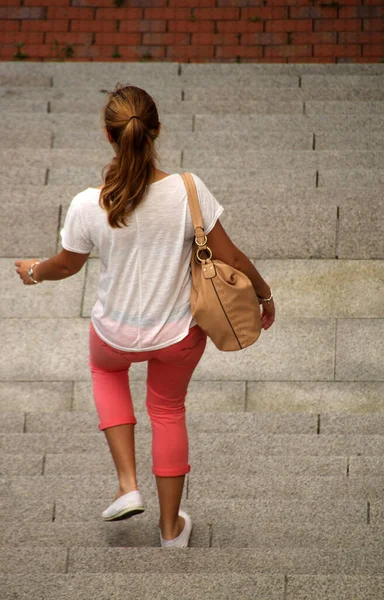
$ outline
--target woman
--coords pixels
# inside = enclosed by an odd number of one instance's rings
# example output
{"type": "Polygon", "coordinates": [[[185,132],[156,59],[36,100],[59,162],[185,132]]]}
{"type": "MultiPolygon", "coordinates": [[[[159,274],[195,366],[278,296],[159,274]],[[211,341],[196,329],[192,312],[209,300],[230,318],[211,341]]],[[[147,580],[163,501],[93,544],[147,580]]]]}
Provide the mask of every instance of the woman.
{"type": "MultiPolygon", "coordinates": [[[[102,188],[89,188],[75,196],[69,208],[61,234],[63,250],[51,259],[41,262],[34,260],[16,261],[17,271],[25,284],[36,284],[45,280],[56,280],[71,276],[82,268],[94,246],[98,248],[101,266],[97,300],[91,314],[89,365],[92,377],[94,399],[99,418],[99,429],[104,432],[117,470],[119,489],[113,502],[102,514],[104,520],[126,519],[145,510],[137,483],[134,446],[134,426],[136,422],[130,391],[128,372],[132,362],[148,361],[146,406],[152,425],[152,471],[156,477],[160,509],[159,531],[161,547],[187,547],[192,527],[190,516],[179,508],[186,473],[190,471],[185,413],[185,399],[189,382],[206,346],[207,337],[192,318],[190,307],[191,276],[189,266],[194,235],[185,187],[181,175],[164,173],[155,166],[158,159],[154,146],[160,127],[156,105],[148,93],[134,86],[119,86],[110,95],[104,111],[105,133],[116,155],[106,170],[102,188]]],[[[218,220],[224,210],[200,179],[194,174],[209,246],[215,257],[233,265],[248,275],[262,304],[261,324],[266,331],[274,322],[275,311],[271,290],[247,257],[231,241],[218,220]]]]}

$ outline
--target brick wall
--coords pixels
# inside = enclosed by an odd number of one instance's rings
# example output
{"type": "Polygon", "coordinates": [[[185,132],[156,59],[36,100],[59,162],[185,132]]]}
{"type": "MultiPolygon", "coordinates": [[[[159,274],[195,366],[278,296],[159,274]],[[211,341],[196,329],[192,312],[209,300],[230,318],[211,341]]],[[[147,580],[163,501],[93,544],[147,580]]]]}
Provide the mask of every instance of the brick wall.
{"type": "Polygon", "coordinates": [[[0,60],[122,61],[233,62],[287,63],[384,62],[384,0],[234,0],[4,0],[0,1],[0,60]]]}

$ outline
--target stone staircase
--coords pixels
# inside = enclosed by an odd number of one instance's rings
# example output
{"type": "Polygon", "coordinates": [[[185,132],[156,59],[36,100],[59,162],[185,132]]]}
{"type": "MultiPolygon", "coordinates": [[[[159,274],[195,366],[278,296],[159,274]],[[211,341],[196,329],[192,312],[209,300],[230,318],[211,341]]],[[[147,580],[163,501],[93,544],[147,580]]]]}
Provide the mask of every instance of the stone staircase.
{"type": "Polygon", "coordinates": [[[164,600],[183,598],[187,600],[381,600],[384,596],[384,197],[384,65],[235,64],[109,63],[0,63],[0,173],[2,208],[0,248],[2,279],[0,299],[0,591],[1,600],[164,600]],[[13,264],[17,258],[48,258],[60,250],[59,235],[71,198],[83,188],[100,183],[100,171],[111,155],[100,128],[100,112],[107,91],[119,81],[145,87],[157,100],[163,128],[159,141],[160,167],[167,172],[191,171],[199,175],[226,208],[221,221],[235,242],[255,263],[275,293],[277,320],[255,345],[239,353],[219,353],[210,342],[193,378],[186,402],[191,471],[186,477],[182,505],[195,522],[189,549],[166,550],[159,548],[157,488],[151,470],[151,430],[145,407],[145,365],[132,365],[131,384],[137,420],[136,441],[138,480],[147,511],[125,522],[102,523],[101,512],[111,501],[116,489],[114,468],[103,434],[98,431],[87,361],[89,319],[96,292],[99,261],[94,251],[83,270],[72,278],[35,287],[23,286],[13,264]]]}

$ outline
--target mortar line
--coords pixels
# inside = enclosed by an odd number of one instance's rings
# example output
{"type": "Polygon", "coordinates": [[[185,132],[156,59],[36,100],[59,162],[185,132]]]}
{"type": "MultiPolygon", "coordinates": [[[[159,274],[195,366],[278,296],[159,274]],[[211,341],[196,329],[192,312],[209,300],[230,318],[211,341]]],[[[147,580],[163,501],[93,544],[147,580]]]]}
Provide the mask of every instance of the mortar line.
{"type": "Polygon", "coordinates": [[[50,170],[51,169],[47,168],[45,174],[44,186],[47,186],[48,185],[49,175],[50,170]]]}
{"type": "Polygon", "coordinates": [[[83,317],[84,306],[85,294],[86,283],[88,272],[88,261],[87,261],[85,266],[84,275],[84,281],[82,291],[82,295],[80,305],[80,312],[79,317],[83,317]]]}
{"type": "Polygon", "coordinates": [[[313,132],[312,148],[312,150],[314,150],[315,152],[316,146],[316,139],[315,135],[316,136],[315,132],[313,132]]]}
{"type": "Polygon", "coordinates": [[[335,258],[338,259],[339,255],[338,249],[339,241],[339,236],[340,216],[340,207],[341,206],[337,205],[336,210],[336,223],[335,242],[335,258]]]}
{"type": "Polygon", "coordinates": [[[56,249],[57,251],[59,247],[60,237],[60,228],[62,212],[62,206],[61,204],[59,205],[58,218],[57,234],[56,239],[56,249]]]}
{"type": "Polygon", "coordinates": [[[27,412],[24,412],[24,416],[23,429],[23,433],[26,433],[27,423],[27,412]]]}
{"type": "Polygon", "coordinates": [[[336,317],[335,322],[335,335],[334,354],[334,377],[333,381],[336,381],[336,361],[337,343],[337,326],[338,320],[336,317]]]}
{"type": "Polygon", "coordinates": [[[212,548],[213,540],[213,526],[210,522],[208,525],[209,531],[209,538],[208,547],[211,548],[212,548]]]}
{"type": "Polygon", "coordinates": [[[181,150],[180,166],[180,168],[183,168],[184,152],[184,150],[181,150]]]}
{"type": "Polygon", "coordinates": [[[46,456],[44,452],[42,463],[42,471],[41,475],[44,476],[44,475],[45,468],[46,456]]]}
{"type": "Polygon", "coordinates": [[[246,380],[245,383],[245,390],[244,407],[244,413],[248,412],[248,380],[246,380]]]}
{"type": "Polygon", "coordinates": [[[54,147],[54,132],[52,131],[51,133],[50,148],[51,149],[55,148],[54,147]]]}
{"type": "Polygon", "coordinates": [[[189,496],[189,478],[188,473],[186,479],[186,484],[185,488],[186,492],[186,500],[188,500],[189,496]]]}
{"type": "Polygon", "coordinates": [[[319,186],[319,171],[316,169],[315,187],[316,188],[320,187],[319,186]]]}
{"type": "Polygon", "coordinates": [[[182,66],[179,62],[178,69],[178,76],[181,76],[182,72],[182,66]]]}
{"type": "Polygon", "coordinates": [[[192,132],[195,132],[195,114],[193,114],[192,119],[192,132]]]}
{"type": "Polygon", "coordinates": [[[367,501],[367,523],[369,526],[371,519],[371,508],[370,503],[371,502],[367,501]]]}
{"type": "Polygon", "coordinates": [[[74,402],[75,386],[75,382],[73,379],[72,383],[72,387],[71,398],[70,406],[69,410],[72,411],[73,411],[74,402]]]}
{"type": "Polygon", "coordinates": [[[65,567],[65,571],[63,571],[67,574],[69,571],[69,561],[70,549],[69,547],[65,550],[67,550],[66,556],[65,567]]]}
{"type": "Polygon", "coordinates": [[[348,478],[349,477],[350,467],[350,458],[348,455],[347,460],[347,470],[346,474],[348,478]]]}
{"type": "Polygon", "coordinates": [[[53,505],[53,509],[52,522],[55,522],[56,514],[56,501],[54,501],[53,505]]]}
{"type": "Polygon", "coordinates": [[[317,435],[320,435],[321,427],[321,416],[319,413],[317,416],[317,435]]]}
{"type": "Polygon", "coordinates": [[[287,600],[288,586],[288,575],[285,574],[284,577],[284,585],[283,596],[283,600],[287,600]]]}

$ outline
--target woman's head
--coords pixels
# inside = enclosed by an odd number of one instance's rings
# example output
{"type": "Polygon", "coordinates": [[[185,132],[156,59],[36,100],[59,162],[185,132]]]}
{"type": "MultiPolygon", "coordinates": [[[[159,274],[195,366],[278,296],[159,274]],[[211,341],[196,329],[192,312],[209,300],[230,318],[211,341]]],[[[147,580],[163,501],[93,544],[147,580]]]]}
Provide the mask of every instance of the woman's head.
{"type": "Polygon", "coordinates": [[[143,89],[130,85],[124,86],[118,85],[115,91],[109,94],[109,99],[104,109],[103,117],[106,133],[116,152],[116,156],[109,165],[105,168],[104,185],[100,195],[100,205],[107,211],[109,224],[113,227],[121,227],[127,224],[125,219],[138,205],[143,198],[148,186],[154,175],[158,158],[154,145],[155,140],[159,134],[160,126],[156,104],[150,95],[143,89]]]}

